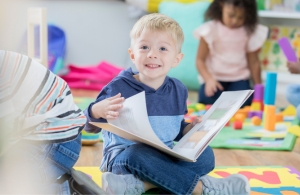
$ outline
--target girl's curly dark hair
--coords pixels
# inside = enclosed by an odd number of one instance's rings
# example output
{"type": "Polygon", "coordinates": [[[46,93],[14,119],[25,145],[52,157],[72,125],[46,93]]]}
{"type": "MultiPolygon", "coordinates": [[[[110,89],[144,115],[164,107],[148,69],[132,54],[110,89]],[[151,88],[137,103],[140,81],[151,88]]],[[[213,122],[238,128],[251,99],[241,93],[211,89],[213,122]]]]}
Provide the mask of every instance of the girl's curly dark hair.
{"type": "Polygon", "coordinates": [[[232,5],[235,7],[241,8],[245,10],[245,18],[244,25],[246,29],[249,34],[253,33],[258,22],[257,6],[256,1],[257,0],[214,0],[210,5],[208,9],[205,14],[205,20],[217,20],[222,21],[222,5],[227,4],[232,5]]]}

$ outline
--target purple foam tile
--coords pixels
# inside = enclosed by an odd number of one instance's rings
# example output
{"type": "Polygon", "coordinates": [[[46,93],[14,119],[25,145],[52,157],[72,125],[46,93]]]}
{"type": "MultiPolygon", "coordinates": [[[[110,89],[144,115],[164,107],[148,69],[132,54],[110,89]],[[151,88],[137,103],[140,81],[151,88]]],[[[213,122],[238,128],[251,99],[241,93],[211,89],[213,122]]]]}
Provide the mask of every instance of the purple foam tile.
{"type": "Polygon", "coordinates": [[[289,173],[298,175],[298,177],[297,177],[300,181],[300,172],[293,167],[289,166],[286,166],[286,168],[290,169],[289,173]]]}
{"type": "Polygon", "coordinates": [[[291,45],[289,40],[287,39],[289,38],[284,37],[279,40],[278,39],[278,43],[280,47],[285,55],[288,61],[293,62],[297,62],[298,59],[294,50],[291,45]]]}

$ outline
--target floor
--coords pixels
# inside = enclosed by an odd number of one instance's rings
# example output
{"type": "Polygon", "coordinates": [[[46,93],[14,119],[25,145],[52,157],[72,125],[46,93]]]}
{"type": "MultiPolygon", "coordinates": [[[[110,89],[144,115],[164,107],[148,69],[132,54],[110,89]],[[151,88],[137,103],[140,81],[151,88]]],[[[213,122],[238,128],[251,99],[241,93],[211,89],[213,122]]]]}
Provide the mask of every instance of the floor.
{"type": "MultiPolygon", "coordinates": [[[[294,147],[293,151],[269,151],[247,150],[223,149],[214,149],[215,156],[216,162],[216,166],[277,166],[291,166],[295,168],[300,172],[300,138],[298,138],[294,147]]],[[[102,158],[102,144],[101,142],[91,146],[83,146],[80,157],[78,161],[75,166],[99,166],[101,162],[102,158]]],[[[189,92],[189,98],[192,102],[197,100],[197,92],[189,92]]]]}

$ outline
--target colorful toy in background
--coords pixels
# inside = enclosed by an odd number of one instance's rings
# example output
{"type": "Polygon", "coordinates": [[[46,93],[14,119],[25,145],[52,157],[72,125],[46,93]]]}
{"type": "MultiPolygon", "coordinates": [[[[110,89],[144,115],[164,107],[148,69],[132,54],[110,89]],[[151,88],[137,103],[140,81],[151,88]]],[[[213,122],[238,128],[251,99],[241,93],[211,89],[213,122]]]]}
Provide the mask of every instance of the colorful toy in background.
{"type": "Polygon", "coordinates": [[[66,39],[64,31],[60,28],[56,26],[52,25],[48,25],[48,67],[53,73],[58,74],[64,67],[64,59],[66,51],[66,39]]]}
{"type": "MultiPolygon", "coordinates": [[[[277,75],[276,73],[268,72],[267,75],[266,80],[266,84],[264,98],[264,127],[266,130],[273,131],[275,130],[276,118],[276,110],[275,103],[276,93],[277,75]]],[[[279,121],[277,122],[281,122],[283,121],[279,121]]]]}
{"type": "MultiPolygon", "coordinates": [[[[236,113],[210,144],[211,147],[216,148],[254,149],[263,150],[292,150],[296,140],[296,136],[300,136],[300,128],[296,120],[296,109],[294,106],[290,105],[282,111],[280,109],[276,109],[275,103],[276,99],[276,86],[277,74],[273,72],[267,72],[266,86],[259,84],[254,87],[255,90],[251,106],[246,106],[238,110],[236,113]]],[[[186,121],[190,122],[197,116],[203,116],[210,106],[211,105],[195,104],[188,103],[188,112],[185,117],[186,121]]]]}
{"type": "Polygon", "coordinates": [[[258,5],[259,9],[260,10],[275,10],[279,8],[281,6],[283,6],[283,0],[257,0],[257,2],[259,6],[258,5]]]}
{"type": "MultiPolygon", "coordinates": [[[[293,11],[298,12],[300,11],[300,0],[257,0],[258,10],[272,10],[276,11],[289,12],[293,11]]],[[[161,2],[173,2],[184,3],[205,2],[211,2],[214,0],[125,0],[126,3],[133,5],[147,12],[157,12],[159,6],[161,2]]]]}
{"type": "Polygon", "coordinates": [[[284,53],[280,47],[280,42],[278,41],[282,39],[282,37],[286,37],[289,41],[291,44],[292,48],[296,54],[297,58],[299,58],[300,56],[300,28],[298,27],[273,26],[269,26],[270,32],[269,38],[267,39],[260,52],[259,55],[260,60],[262,65],[262,69],[268,71],[288,72],[286,65],[287,61],[286,57],[284,53]]]}
{"type": "Polygon", "coordinates": [[[295,52],[294,51],[288,39],[289,38],[284,37],[282,38],[278,41],[278,43],[283,52],[286,57],[286,59],[290,62],[297,62],[298,60],[298,59],[295,52]]]}
{"type": "MultiPolygon", "coordinates": [[[[60,28],[54,25],[47,24],[48,30],[48,69],[54,73],[54,74],[58,74],[60,70],[64,69],[64,60],[66,49],[66,39],[64,31],[60,28]]],[[[34,30],[35,36],[34,40],[35,56],[40,56],[40,31],[39,26],[35,26],[34,30]]]]}
{"type": "Polygon", "coordinates": [[[158,12],[159,4],[164,1],[165,2],[171,2],[186,3],[203,2],[212,2],[212,0],[125,0],[126,2],[127,3],[135,6],[145,11],[152,13],[158,12]]]}
{"type": "Polygon", "coordinates": [[[298,0],[257,0],[258,10],[268,10],[284,12],[299,12],[300,10],[300,1],[298,0]]]}
{"type": "Polygon", "coordinates": [[[192,103],[188,102],[187,104],[188,112],[184,117],[186,122],[187,122],[191,123],[194,119],[196,117],[203,116],[210,107],[212,105],[205,105],[201,103],[192,103]]]}
{"type": "Polygon", "coordinates": [[[296,136],[300,134],[300,128],[297,123],[296,114],[296,109],[294,106],[290,105],[281,111],[275,107],[276,82],[277,74],[270,72],[267,76],[266,86],[260,85],[255,85],[254,89],[255,89],[253,100],[251,106],[247,106],[237,111],[237,113],[232,117],[231,122],[233,124],[223,128],[210,144],[211,148],[226,148],[241,149],[264,150],[287,150],[289,151],[293,149],[296,140],[296,136]]]}
{"type": "MultiPolygon", "coordinates": [[[[96,133],[88,133],[84,130],[82,130],[82,145],[86,145],[88,146],[93,145],[101,141],[102,141],[102,134],[100,133],[94,134],[96,133]]],[[[93,98],[83,97],[74,97],[74,101],[77,106],[82,110],[84,110],[88,107],[90,103],[94,101],[94,99],[93,98]]]]}

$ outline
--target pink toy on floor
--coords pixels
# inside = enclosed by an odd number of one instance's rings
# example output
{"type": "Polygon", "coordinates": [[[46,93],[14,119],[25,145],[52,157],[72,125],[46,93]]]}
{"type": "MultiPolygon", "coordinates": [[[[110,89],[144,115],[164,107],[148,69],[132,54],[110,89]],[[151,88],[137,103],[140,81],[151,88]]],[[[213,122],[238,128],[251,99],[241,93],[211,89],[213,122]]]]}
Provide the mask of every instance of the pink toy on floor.
{"type": "Polygon", "coordinates": [[[61,76],[68,84],[70,88],[81,89],[95,90],[99,91],[107,84],[116,76],[120,73],[119,72],[123,70],[123,68],[117,67],[107,62],[104,61],[99,64],[100,65],[94,66],[79,67],[74,65],[69,65],[69,73],[61,76]]]}

